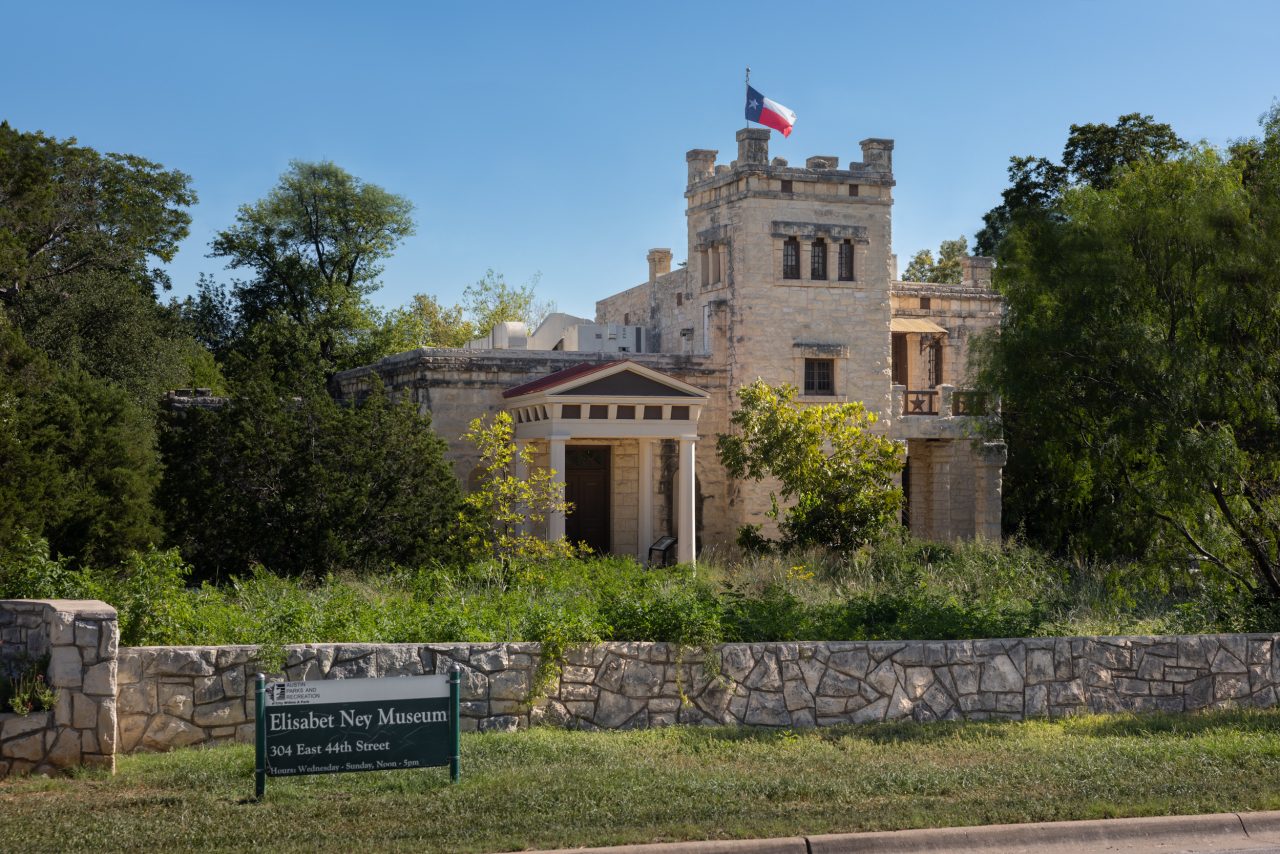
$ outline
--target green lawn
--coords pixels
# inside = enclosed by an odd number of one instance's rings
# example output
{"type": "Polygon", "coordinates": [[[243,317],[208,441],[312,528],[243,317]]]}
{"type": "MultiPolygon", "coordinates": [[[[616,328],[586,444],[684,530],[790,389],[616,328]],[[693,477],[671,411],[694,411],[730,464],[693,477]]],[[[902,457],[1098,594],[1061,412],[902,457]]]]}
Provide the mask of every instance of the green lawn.
{"type": "Polygon", "coordinates": [[[1251,711],[1187,717],[1108,717],[1010,724],[873,725],[800,732],[691,728],[615,733],[588,733],[541,729],[516,734],[465,736],[463,781],[450,786],[445,769],[268,780],[265,802],[251,802],[253,752],[247,746],[124,757],[114,778],[91,773],[72,779],[31,779],[0,782],[0,851],[231,849],[481,851],[689,839],[795,835],[920,827],[1280,808],[1280,712],[1251,711]]]}

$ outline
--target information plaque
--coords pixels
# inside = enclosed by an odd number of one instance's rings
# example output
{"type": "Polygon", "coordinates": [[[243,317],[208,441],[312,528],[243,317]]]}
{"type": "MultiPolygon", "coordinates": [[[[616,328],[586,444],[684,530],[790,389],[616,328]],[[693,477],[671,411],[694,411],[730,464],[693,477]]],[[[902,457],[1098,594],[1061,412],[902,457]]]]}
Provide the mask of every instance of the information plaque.
{"type": "Polygon", "coordinates": [[[256,743],[255,794],[261,799],[267,777],[449,766],[451,779],[457,781],[460,771],[459,742],[459,674],[456,670],[447,675],[389,678],[366,678],[266,683],[265,676],[259,673],[256,686],[256,743]]]}

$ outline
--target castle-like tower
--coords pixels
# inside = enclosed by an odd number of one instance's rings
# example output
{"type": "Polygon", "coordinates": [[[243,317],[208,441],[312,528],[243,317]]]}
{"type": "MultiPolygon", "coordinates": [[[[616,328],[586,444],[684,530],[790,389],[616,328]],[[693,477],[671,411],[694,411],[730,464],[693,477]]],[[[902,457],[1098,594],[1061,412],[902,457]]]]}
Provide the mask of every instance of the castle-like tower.
{"type": "MultiPolygon", "coordinates": [[[[734,390],[757,379],[795,385],[806,403],[859,400],[880,418],[880,429],[901,440],[908,455],[908,520],[920,535],[942,539],[999,535],[999,484],[1004,446],[980,439],[979,404],[954,390],[965,374],[969,335],[998,323],[1001,303],[989,286],[989,264],[970,258],[966,283],[943,287],[897,282],[892,246],[893,140],[873,138],[861,141],[862,159],[840,168],[837,156],[810,156],[802,168],[768,155],[770,130],[747,128],[737,131],[737,159],[717,166],[717,150],[697,149],[687,152],[688,265],[673,272],[668,249],[649,252],[649,282],[597,302],[597,322],[646,325],[651,351],[701,356],[724,373],[728,395],[705,408],[699,432],[708,437],[728,430],[728,415],[736,404],[734,390]]],[[[730,539],[739,525],[762,523],[769,504],[766,486],[724,480],[709,461],[699,468],[702,501],[710,538],[730,539]]]]}

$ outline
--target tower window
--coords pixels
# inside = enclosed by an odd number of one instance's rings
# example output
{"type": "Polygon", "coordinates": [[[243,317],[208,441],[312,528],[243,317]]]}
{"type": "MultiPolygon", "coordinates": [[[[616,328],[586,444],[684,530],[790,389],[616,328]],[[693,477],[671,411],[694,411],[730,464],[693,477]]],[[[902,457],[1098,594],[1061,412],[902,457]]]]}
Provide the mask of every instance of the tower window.
{"type": "Polygon", "coordinates": [[[793,180],[781,180],[781,193],[793,193],[793,180]]]}
{"type": "Polygon", "coordinates": [[[804,391],[805,395],[834,395],[833,375],[834,371],[834,359],[805,359],[804,391]]]}
{"type": "Polygon", "coordinates": [[[848,188],[848,195],[851,197],[857,197],[859,194],[859,188],[857,184],[850,184],[848,188]]]}
{"type": "Polygon", "coordinates": [[[799,242],[794,236],[785,240],[783,246],[783,279],[800,279],[799,242]]]}
{"type": "Polygon", "coordinates": [[[854,281],[854,248],[851,240],[845,239],[839,246],[838,269],[838,278],[842,281],[854,281]]]}
{"type": "Polygon", "coordinates": [[[811,247],[811,279],[818,280],[825,280],[827,277],[827,246],[824,240],[820,239],[814,241],[811,247]]]}
{"type": "Polygon", "coordinates": [[[682,292],[678,292],[676,295],[676,306],[682,306],[683,302],[683,296],[684,296],[682,292]]]}
{"type": "Polygon", "coordinates": [[[931,297],[919,297],[919,305],[920,309],[925,310],[931,309],[931,297]]]}

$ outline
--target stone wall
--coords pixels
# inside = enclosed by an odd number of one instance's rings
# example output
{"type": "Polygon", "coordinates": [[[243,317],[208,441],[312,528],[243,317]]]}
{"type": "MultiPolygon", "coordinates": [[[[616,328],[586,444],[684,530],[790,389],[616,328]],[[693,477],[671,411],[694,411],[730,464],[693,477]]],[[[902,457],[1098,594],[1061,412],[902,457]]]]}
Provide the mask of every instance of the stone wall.
{"type": "Polygon", "coordinates": [[[84,765],[114,768],[117,729],[116,710],[118,626],[116,610],[102,602],[61,600],[0,600],[0,675],[10,676],[29,662],[49,657],[45,680],[58,693],[55,709],[22,715],[0,710],[0,779],[10,774],[48,773],[84,765]]]}
{"type": "MultiPolygon", "coordinates": [[[[514,731],[537,723],[586,729],[620,729],[687,724],[805,727],[904,720],[1014,720],[1113,712],[1187,712],[1236,706],[1271,707],[1280,699],[1280,634],[1106,637],[889,642],[811,642],[720,645],[710,657],[665,643],[618,642],[569,649],[558,672],[542,678],[539,644],[323,644],[288,647],[282,676],[294,681],[426,675],[462,669],[462,729],[469,731],[514,731]]],[[[253,675],[261,669],[253,646],[119,648],[115,610],[98,602],[0,601],[0,662],[50,653],[48,680],[59,692],[56,710],[27,716],[0,715],[0,774],[55,771],[79,765],[114,767],[114,754],[253,740],[253,675]]]]}
{"type": "MultiPolygon", "coordinates": [[[[1209,708],[1275,705],[1280,682],[1279,634],[1170,637],[1102,637],[913,642],[815,642],[723,645],[717,649],[718,666],[707,669],[704,655],[660,643],[612,643],[569,650],[559,678],[531,700],[541,656],[537,644],[403,645],[312,645],[289,648],[286,672],[291,680],[442,674],[455,664],[463,669],[463,729],[509,731],[540,723],[588,729],[618,729],[687,724],[737,724],[782,727],[804,727],[900,720],[1013,720],[1111,712],[1191,712],[1209,708]]],[[[253,647],[122,649],[120,656],[120,749],[125,752],[251,739],[253,647]]]]}

